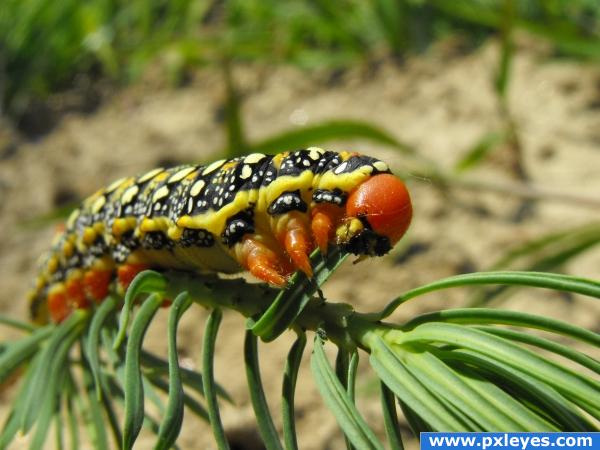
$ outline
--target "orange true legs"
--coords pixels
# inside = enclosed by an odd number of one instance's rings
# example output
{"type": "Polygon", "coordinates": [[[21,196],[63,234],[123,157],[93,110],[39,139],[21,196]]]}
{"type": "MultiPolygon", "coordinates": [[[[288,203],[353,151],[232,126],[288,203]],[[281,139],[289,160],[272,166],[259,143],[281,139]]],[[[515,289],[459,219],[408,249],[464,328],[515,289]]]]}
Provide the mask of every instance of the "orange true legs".
{"type": "Polygon", "coordinates": [[[335,234],[335,228],[341,219],[344,213],[343,208],[330,204],[323,203],[315,206],[312,210],[312,215],[311,230],[317,244],[324,256],[327,252],[328,244],[335,234]]]}
{"type": "Polygon", "coordinates": [[[309,226],[302,214],[291,212],[278,223],[279,230],[275,232],[292,264],[268,246],[254,235],[246,235],[234,249],[238,262],[255,276],[268,283],[279,286],[285,285],[288,275],[295,270],[300,270],[311,278],[313,273],[309,257],[316,243],[325,255],[329,243],[335,234],[335,228],[339,223],[344,214],[344,209],[333,204],[319,204],[314,207],[312,213],[312,220],[309,226]]]}
{"type": "Polygon", "coordinates": [[[289,272],[284,261],[274,252],[252,235],[246,235],[235,247],[235,251],[238,261],[257,278],[277,286],[284,286],[287,280],[286,278],[289,272]]]}
{"type": "Polygon", "coordinates": [[[283,239],[283,244],[295,267],[304,272],[309,278],[312,277],[312,268],[310,262],[309,256],[314,247],[309,229],[304,221],[300,218],[290,213],[291,216],[286,224],[283,239]]]}

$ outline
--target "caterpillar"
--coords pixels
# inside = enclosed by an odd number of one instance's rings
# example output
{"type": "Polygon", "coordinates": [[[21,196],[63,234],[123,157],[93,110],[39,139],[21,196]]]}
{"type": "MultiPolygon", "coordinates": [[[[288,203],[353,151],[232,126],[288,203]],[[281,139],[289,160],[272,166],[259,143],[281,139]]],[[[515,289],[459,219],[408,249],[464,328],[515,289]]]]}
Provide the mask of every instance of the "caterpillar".
{"type": "Polygon", "coordinates": [[[90,196],[69,216],[64,229],[43,259],[30,296],[30,312],[33,320],[40,323],[61,322],[76,308],[86,308],[106,297],[113,285],[125,289],[136,274],[147,268],[229,273],[247,270],[257,278],[272,285],[283,287],[294,270],[301,270],[310,278],[312,271],[308,255],[318,246],[324,254],[330,245],[338,245],[355,255],[378,256],[387,253],[406,231],[412,216],[412,207],[409,195],[402,181],[391,173],[386,163],[375,158],[352,152],[334,152],[313,147],[271,155],[255,153],[229,160],[222,159],[207,165],[184,165],[168,169],[158,168],[139,176],[120,179],[90,196]]]}

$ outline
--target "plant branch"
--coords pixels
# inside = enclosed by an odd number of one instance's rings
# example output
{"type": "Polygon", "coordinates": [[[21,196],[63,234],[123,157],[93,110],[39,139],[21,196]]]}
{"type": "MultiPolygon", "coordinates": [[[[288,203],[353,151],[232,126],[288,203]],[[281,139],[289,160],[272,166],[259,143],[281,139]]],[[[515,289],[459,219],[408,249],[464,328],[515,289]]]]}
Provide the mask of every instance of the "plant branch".
{"type": "MultiPolygon", "coordinates": [[[[407,300],[437,290],[476,284],[509,284],[562,290],[600,298],[600,285],[596,281],[562,275],[525,272],[491,272],[452,277],[422,287],[409,292],[393,301],[379,314],[361,314],[355,311],[351,305],[343,303],[324,302],[318,297],[312,297],[294,323],[303,329],[315,331],[321,330],[337,345],[346,349],[353,349],[358,346],[367,350],[371,348],[369,341],[374,333],[380,336],[391,329],[398,333],[402,333],[400,325],[387,324],[380,321],[407,300]]],[[[242,279],[221,279],[213,275],[201,277],[179,272],[170,272],[166,274],[169,280],[166,295],[173,298],[177,292],[188,291],[193,301],[209,308],[227,308],[235,310],[248,317],[264,312],[271,304],[280,291],[263,284],[251,284],[242,279]]]]}

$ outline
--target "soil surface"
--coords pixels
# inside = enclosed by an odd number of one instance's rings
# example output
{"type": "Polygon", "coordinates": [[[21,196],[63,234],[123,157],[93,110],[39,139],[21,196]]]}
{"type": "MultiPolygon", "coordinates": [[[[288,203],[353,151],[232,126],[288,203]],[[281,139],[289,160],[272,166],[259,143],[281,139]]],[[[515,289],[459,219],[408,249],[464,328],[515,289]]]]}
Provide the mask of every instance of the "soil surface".
{"type": "MultiPolygon", "coordinates": [[[[202,72],[181,89],[158,88],[150,81],[112,95],[92,113],[72,113],[64,116],[50,133],[34,142],[8,135],[3,137],[0,164],[0,230],[1,313],[19,317],[27,317],[26,292],[35,273],[37,257],[47,249],[54,233],[54,225],[35,226],[36,219],[84,197],[119,177],[143,172],[159,165],[212,160],[225,145],[222,123],[223,82],[218,74],[202,72]]],[[[335,118],[362,119],[379,125],[449,171],[460,157],[485,134],[501,128],[502,118],[493,87],[493,73],[498,57],[497,47],[492,43],[468,55],[439,50],[399,66],[388,62],[339,74],[311,74],[290,68],[241,67],[234,75],[243,95],[245,128],[251,140],[258,140],[284,130],[335,118]]],[[[448,275],[487,269],[510,248],[546,234],[599,220],[600,208],[588,204],[545,197],[524,207],[521,197],[484,190],[441,189],[430,180],[410,175],[407,180],[412,196],[415,213],[411,230],[401,245],[389,255],[353,265],[348,261],[325,286],[326,298],[350,303],[361,312],[378,310],[403,291],[448,275]]],[[[508,99],[509,109],[518,128],[523,166],[530,183],[543,189],[599,200],[600,188],[600,69],[580,63],[552,59],[541,49],[525,44],[516,57],[508,99]]],[[[222,404],[223,419],[234,449],[261,449],[245,383],[242,350],[244,319],[230,311],[224,315],[217,352],[216,375],[235,400],[235,405],[222,404]]],[[[301,449],[345,449],[336,421],[321,402],[309,368],[310,342],[297,386],[297,428],[301,449]]],[[[599,330],[600,304],[586,299],[541,290],[523,289],[504,302],[503,307],[543,314],[599,330]]],[[[280,411],[279,394],[284,360],[294,337],[290,332],[273,343],[261,345],[261,368],[272,410],[280,411]]],[[[509,147],[500,148],[464,177],[492,184],[512,185],[518,181],[509,147]]],[[[358,407],[378,434],[383,435],[376,378],[362,354],[357,385],[358,407]]],[[[182,359],[190,367],[198,367],[202,334],[207,311],[195,306],[184,316],[179,335],[182,359]]],[[[420,298],[398,310],[392,320],[403,321],[422,312],[466,304],[473,292],[457,289],[420,298]]],[[[352,149],[384,159],[397,171],[411,171],[411,162],[398,151],[365,141],[322,143],[327,149],[352,149]]],[[[208,425],[187,413],[179,442],[180,448],[215,448],[208,425]]],[[[596,246],[559,269],[568,273],[600,279],[600,247],[596,246]]],[[[162,311],[152,327],[146,346],[159,354],[166,354],[166,311],[162,311]]],[[[0,398],[0,420],[4,420],[13,391],[8,389],[0,398]]],[[[151,448],[152,436],[144,434],[135,448],[151,448]]],[[[17,338],[19,333],[2,326],[1,339],[17,338]]]]}

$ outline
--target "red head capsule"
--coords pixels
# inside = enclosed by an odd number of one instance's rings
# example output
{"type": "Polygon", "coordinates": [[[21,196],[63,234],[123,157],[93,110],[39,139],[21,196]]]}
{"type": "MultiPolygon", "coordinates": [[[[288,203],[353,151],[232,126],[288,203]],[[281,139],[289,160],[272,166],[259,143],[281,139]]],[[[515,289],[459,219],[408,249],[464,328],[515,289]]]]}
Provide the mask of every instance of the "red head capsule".
{"type": "Polygon", "coordinates": [[[375,233],[389,238],[392,247],[404,235],[411,221],[412,215],[412,206],[409,194],[403,182],[395,176],[390,174],[378,174],[364,182],[350,194],[346,207],[346,213],[348,217],[365,217],[375,233]]]}

